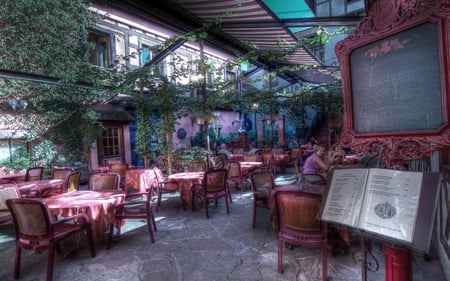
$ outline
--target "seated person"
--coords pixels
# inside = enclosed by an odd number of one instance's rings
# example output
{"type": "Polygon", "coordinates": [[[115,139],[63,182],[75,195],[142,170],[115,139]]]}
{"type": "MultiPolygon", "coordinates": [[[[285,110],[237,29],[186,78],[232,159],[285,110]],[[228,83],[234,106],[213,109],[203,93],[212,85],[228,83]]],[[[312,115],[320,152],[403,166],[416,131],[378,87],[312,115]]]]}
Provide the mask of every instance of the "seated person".
{"type": "Polygon", "coordinates": [[[231,153],[227,148],[227,147],[225,143],[222,143],[220,146],[220,148],[217,153],[220,154],[225,154],[228,160],[231,158],[231,153]]]}
{"type": "Polygon", "coordinates": [[[325,148],[319,145],[315,145],[312,154],[306,159],[302,168],[302,172],[304,180],[313,183],[324,181],[321,178],[326,179],[326,173],[330,169],[323,158],[325,153],[325,148]],[[321,176],[317,176],[318,173],[321,176]]]}
{"type": "Polygon", "coordinates": [[[248,154],[252,154],[251,155],[257,154],[258,150],[259,150],[254,144],[250,144],[250,151],[249,149],[248,154]]]}
{"type": "Polygon", "coordinates": [[[291,139],[288,146],[289,149],[299,147],[299,145],[296,139],[291,139]]]}
{"type": "Polygon", "coordinates": [[[332,145],[328,153],[326,162],[330,165],[339,165],[343,164],[343,160],[345,159],[345,153],[339,143],[335,143],[337,144],[332,145]]]}

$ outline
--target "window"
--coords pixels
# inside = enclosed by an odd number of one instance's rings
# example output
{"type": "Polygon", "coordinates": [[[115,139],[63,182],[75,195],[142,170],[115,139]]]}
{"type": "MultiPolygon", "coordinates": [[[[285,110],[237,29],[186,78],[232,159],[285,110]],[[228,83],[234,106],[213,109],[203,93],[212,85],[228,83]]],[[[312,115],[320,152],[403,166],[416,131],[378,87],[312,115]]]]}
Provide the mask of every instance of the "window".
{"type": "Polygon", "coordinates": [[[89,40],[92,44],[91,54],[91,63],[102,67],[106,67],[110,66],[111,51],[110,48],[110,37],[108,34],[97,32],[89,31],[89,40]]]}
{"type": "Polygon", "coordinates": [[[103,131],[102,136],[101,142],[102,146],[102,150],[103,158],[107,158],[120,157],[121,155],[121,144],[122,132],[121,128],[107,128],[107,129],[103,131]]]}
{"type": "Polygon", "coordinates": [[[25,152],[28,151],[28,144],[26,140],[16,139],[1,139],[0,142],[0,159],[1,161],[5,161],[12,162],[13,158],[13,154],[18,152],[21,150],[25,152]]]}
{"type": "Polygon", "coordinates": [[[141,47],[140,56],[140,60],[141,66],[145,66],[144,65],[152,60],[154,56],[154,52],[150,49],[150,45],[149,44],[145,44],[143,43],[141,47]]]}

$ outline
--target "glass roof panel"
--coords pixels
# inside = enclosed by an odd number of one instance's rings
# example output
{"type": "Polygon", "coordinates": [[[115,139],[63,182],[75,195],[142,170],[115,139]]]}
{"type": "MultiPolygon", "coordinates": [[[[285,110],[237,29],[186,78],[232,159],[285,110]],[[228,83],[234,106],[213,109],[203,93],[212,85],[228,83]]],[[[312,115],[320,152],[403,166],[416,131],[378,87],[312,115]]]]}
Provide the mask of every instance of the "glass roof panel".
{"type": "Polygon", "coordinates": [[[293,1],[291,0],[261,0],[267,7],[271,9],[274,14],[280,19],[292,19],[307,18],[311,18],[315,17],[313,12],[306,3],[302,0],[293,1]]]}

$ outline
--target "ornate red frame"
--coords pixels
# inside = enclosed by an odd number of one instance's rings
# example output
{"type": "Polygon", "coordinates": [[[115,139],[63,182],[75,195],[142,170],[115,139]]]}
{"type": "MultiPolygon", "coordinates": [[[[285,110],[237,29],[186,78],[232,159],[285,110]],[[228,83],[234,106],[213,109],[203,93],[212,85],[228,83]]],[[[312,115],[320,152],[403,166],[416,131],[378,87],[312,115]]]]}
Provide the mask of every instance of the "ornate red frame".
{"type": "Polygon", "coordinates": [[[450,144],[450,122],[449,118],[450,108],[450,76],[449,44],[450,0],[399,0],[395,1],[389,0],[380,0],[372,3],[368,14],[358,25],[354,33],[338,43],[334,49],[339,59],[342,75],[342,81],[344,97],[344,108],[343,125],[341,137],[341,144],[346,147],[350,147],[355,152],[372,155],[377,154],[380,150],[384,150],[384,157],[388,163],[397,160],[410,160],[419,159],[429,155],[434,151],[439,150],[450,144]],[[404,131],[384,133],[358,133],[354,128],[350,64],[349,58],[353,50],[390,36],[399,32],[413,28],[425,22],[432,22],[438,24],[439,50],[439,58],[442,63],[441,70],[441,76],[445,81],[441,82],[442,101],[444,124],[435,130],[419,131],[404,131]]]}

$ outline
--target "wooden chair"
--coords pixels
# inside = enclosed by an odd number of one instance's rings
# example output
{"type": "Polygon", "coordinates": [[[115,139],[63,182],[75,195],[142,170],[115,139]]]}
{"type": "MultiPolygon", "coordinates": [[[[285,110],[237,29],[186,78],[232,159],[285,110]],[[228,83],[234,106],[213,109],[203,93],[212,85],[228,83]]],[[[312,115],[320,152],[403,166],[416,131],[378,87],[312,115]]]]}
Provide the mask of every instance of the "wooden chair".
{"type": "Polygon", "coordinates": [[[20,192],[15,183],[9,183],[5,186],[0,186],[0,226],[9,226],[13,225],[13,219],[11,214],[6,204],[6,200],[11,199],[21,198],[21,196],[20,192]]]}
{"type": "Polygon", "coordinates": [[[244,157],[243,158],[244,162],[258,162],[258,155],[256,154],[246,154],[242,156],[244,157]]]}
{"type": "Polygon", "coordinates": [[[283,242],[293,245],[297,245],[305,247],[320,247],[322,250],[322,280],[327,281],[327,224],[317,219],[318,214],[321,206],[321,195],[297,191],[277,191],[275,194],[275,203],[277,215],[278,263],[278,272],[282,273],[283,269],[282,256],[283,242]]]}
{"type": "Polygon", "coordinates": [[[228,167],[228,159],[226,155],[226,154],[221,153],[217,153],[214,164],[214,169],[218,169],[222,168],[227,169],[228,167]]]}
{"type": "Polygon", "coordinates": [[[289,154],[289,161],[292,165],[293,162],[295,162],[298,164],[302,163],[303,161],[303,153],[302,148],[298,147],[293,147],[295,148],[291,148],[289,154]]]}
{"type": "Polygon", "coordinates": [[[158,167],[154,167],[153,170],[155,174],[156,183],[157,203],[156,207],[156,211],[158,211],[161,204],[162,198],[162,194],[174,193],[178,192],[178,188],[176,183],[174,182],[169,182],[167,177],[163,175],[162,171],[158,167]]]}
{"type": "Polygon", "coordinates": [[[274,162],[274,157],[271,151],[261,151],[259,155],[260,156],[260,160],[263,164],[263,169],[270,170],[268,171],[274,172],[274,166],[273,168],[274,162]]]}
{"type": "MultiPolygon", "coordinates": [[[[157,231],[156,223],[152,206],[153,186],[151,186],[148,192],[140,192],[135,193],[127,194],[124,202],[115,206],[115,220],[119,221],[123,219],[135,219],[146,220],[151,243],[155,242],[153,230],[157,231]]],[[[113,222],[110,226],[110,230],[108,240],[107,249],[110,249],[112,242],[114,227],[113,222]]],[[[120,235],[120,228],[118,228],[118,235],[120,235]]]]}
{"type": "Polygon", "coordinates": [[[51,178],[54,179],[61,179],[65,181],[67,180],[69,175],[75,170],[71,168],[55,168],[57,169],[53,169],[52,172],[51,178]]]}
{"type": "Polygon", "coordinates": [[[205,172],[207,169],[207,165],[206,161],[191,161],[188,165],[188,171],[191,172],[205,172]]]}
{"type": "Polygon", "coordinates": [[[48,251],[47,276],[46,280],[51,281],[53,278],[53,273],[55,250],[59,250],[58,243],[62,240],[70,236],[80,232],[86,232],[87,241],[90,249],[90,253],[92,257],[96,256],[93,238],[88,216],[85,214],[79,214],[54,221],[45,202],[38,199],[28,199],[20,198],[18,199],[8,199],[6,203],[12,215],[16,231],[16,244],[14,274],[14,279],[18,279],[20,274],[21,252],[22,249],[29,250],[36,252],[48,251]]]}
{"type": "MultiPolygon", "coordinates": [[[[239,161],[232,160],[228,160],[228,176],[227,180],[228,188],[229,190],[229,186],[232,182],[236,187],[240,189],[240,194],[242,195],[245,189],[245,179],[243,175],[242,174],[241,166],[239,161]]],[[[230,202],[232,202],[231,196],[231,192],[230,195],[230,202]]]]}
{"type": "Polygon", "coordinates": [[[69,176],[75,171],[71,168],[58,168],[52,170],[52,179],[60,179],[64,181],[64,183],[62,184],[60,189],[56,189],[44,190],[40,195],[40,197],[44,198],[52,196],[59,194],[66,193],[68,184],[69,176]]]}
{"type": "Polygon", "coordinates": [[[109,190],[107,189],[115,190],[119,190],[120,184],[120,175],[116,173],[100,173],[96,174],[92,174],[89,179],[88,189],[91,190],[109,190]]]}
{"type": "Polygon", "coordinates": [[[25,181],[33,181],[42,180],[43,177],[44,167],[29,167],[26,171],[25,177],[25,181]]]}
{"type": "Polygon", "coordinates": [[[224,197],[225,201],[227,214],[229,214],[228,196],[229,194],[226,182],[228,170],[226,169],[213,169],[205,172],[202,184],[195,185],[192,189],[192,210],[196,209],[195,208],[196,197],[202,196],[204,203],[206,218],[209,218],[209,214],[208,203],[209,200],[215,200],[215,204],[217,207],[217,199],[224,197]]]}
{"type": "Polygon", "coordinates": [[[74,171],[69,175],[66,186],[66,191],[64,192],[71,192],[76,191],[79,189],[79,185],[81,177],[81,172],[79,171],[74,171]]]}
{"type": "Polygon", "coordinates": [[[260,171],[256,171],[250,174],[250,177],[253,194],[253,207],[252,222],[252,226],[255,227],[256,219],[256,212],[258,207],[260,208],[269,209],[269,197],[272,191],[275,186],[273,175],[269,170],[262,170],[260,171]]]}
{"type": "Polygon", "coordinates": [[[116,173],[120,175],[120,187],[123,188],[125,183],[126,173],[126,172],[129,168],[129,165],[126,163],[111,163],[113,164],[109,164],[109,173],[116,173]]]}

